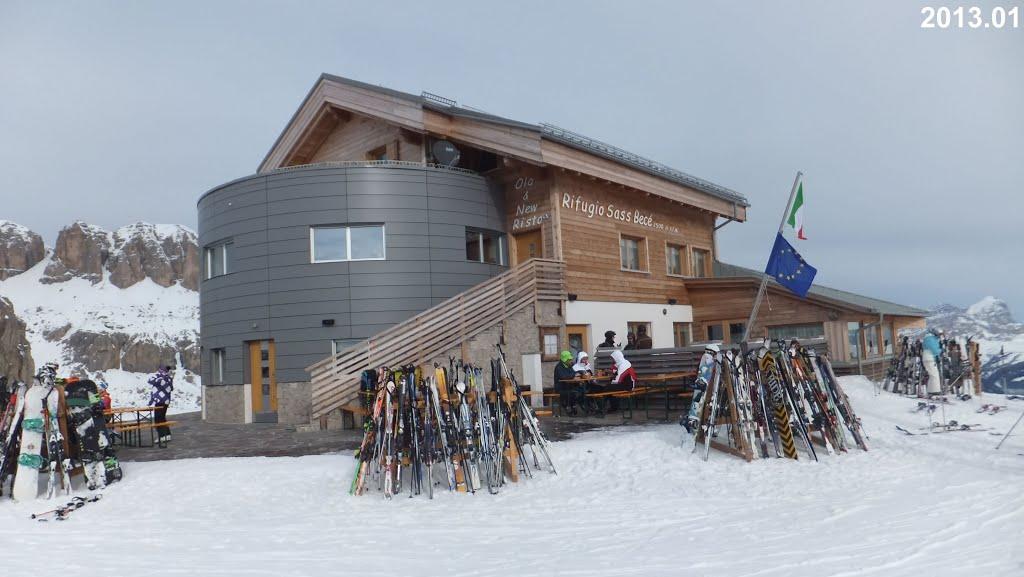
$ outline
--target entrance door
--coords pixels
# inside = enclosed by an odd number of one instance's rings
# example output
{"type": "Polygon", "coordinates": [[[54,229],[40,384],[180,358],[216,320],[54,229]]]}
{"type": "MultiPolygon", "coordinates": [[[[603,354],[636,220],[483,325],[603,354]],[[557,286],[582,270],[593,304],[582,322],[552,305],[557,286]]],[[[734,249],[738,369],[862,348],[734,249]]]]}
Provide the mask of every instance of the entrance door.
{"type": "Polygon", "coordinates": [[[521,233],[514,235],[516,250],[516,265],[520,264],[532,258],[542,258],[543,254],[542,239],[542,232],[540,228],[532,231],[521,233]]]}
{"type": "Polygon", "coordinates": [[[251,394],[254,422],[277,422],[277,398],[275,344],[273,340],[268,341],[249,341],[249,352],[251,383],[251,394]]]}
{"type": "Polygon", "coordinates": [[[579,352],[584,351],[590,353],[590,349],[587,336],[587,331],[588,325],[566,325],[566,329],[568,344],[568,350],[573,353],[574,361],[578,358],[579,352]]]}

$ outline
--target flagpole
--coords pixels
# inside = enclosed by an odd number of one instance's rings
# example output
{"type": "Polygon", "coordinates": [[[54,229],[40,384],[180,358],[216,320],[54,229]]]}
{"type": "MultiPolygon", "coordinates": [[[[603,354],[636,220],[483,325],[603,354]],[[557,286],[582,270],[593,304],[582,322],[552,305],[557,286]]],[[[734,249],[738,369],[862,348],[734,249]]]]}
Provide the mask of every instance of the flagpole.
{"type": "MultiPolygon", "coordinates": [[[[769,279],[768,273],[763,273],[760,285],[758,292],[753,305],[752,311],[745,326],[742,341],[744,348],[749,336],[752,325],[757,316],[769,279]]],[[[790,195],[784,210],[781,222],[778,228],[778,235],[783,232],[789,212],[798,188],[802,176],[802,172],[798,171],[795,178],[790,195]]]]}

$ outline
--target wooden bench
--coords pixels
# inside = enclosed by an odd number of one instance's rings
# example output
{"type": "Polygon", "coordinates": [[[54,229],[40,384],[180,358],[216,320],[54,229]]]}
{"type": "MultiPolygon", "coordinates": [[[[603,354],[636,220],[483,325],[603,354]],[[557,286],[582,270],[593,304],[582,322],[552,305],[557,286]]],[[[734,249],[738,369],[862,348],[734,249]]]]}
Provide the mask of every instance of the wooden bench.
{"type": "Polygon", "coordinates": [[[122,438],[122,443],[124,446],[125,433],[128,433],[127,437],[131,439],[133,433],[138,434],[138,446],[142,447],[142,431],[149,430],[151,437],[151,446],[155,445],[162,448],[166,447],[166,442],[161,440],[153,435],[153,431],[159,427],[172,427],[178,425],[177,421],[169,420],[161,423],[157,423],[148,421],[139,422],[115,423],[107,425],[108,429],[112,430],[114,434],[122,438]]]}

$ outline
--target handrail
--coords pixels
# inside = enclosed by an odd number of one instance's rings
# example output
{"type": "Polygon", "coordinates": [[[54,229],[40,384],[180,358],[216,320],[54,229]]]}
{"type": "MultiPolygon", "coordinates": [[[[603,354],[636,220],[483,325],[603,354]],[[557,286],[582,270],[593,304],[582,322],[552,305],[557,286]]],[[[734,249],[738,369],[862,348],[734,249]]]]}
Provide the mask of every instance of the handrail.
{"type": "Polygon", "coordinates": [[[431,308],[368,339],[308,367],[312,383],[312,417],[317,418],[356,399],[361,372],[380,366],[399,366],[423,363],[461,345],[463,341],[472,338],[524,308],[539,301],[563,301],[566,297],[564,282],[564,265],[560,260],[532,259],[475,286],[431,308]]]}

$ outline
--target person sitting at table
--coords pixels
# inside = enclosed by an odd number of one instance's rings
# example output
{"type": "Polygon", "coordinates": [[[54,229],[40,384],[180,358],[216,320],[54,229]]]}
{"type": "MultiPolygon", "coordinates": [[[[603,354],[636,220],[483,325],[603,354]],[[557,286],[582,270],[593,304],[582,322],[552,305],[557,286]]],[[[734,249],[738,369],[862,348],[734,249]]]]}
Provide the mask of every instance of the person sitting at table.
{"type": "MultiPolygon", "coordinates": [[[[167,409],[171,401],[171,397],[173,389],[173,376],[170,374],[171,366],[162,366],[148,381],[151,387],[150,405],[156,407],[154,418],[154,422],[158,425],[165,422],[167,409]]],[[[171,440],[170,428],[166,426],[158,426],[157,429],[159,441],[163,443],[171,440]]]]}
{"type": "Polygon", "coordinates": [[[562,351],[560,355],[560,361],[555,365],[554,372],[554,379],[556,391],[559,393],[559,403],[564,414],[571,415],[576,415],[575,396],[574,392],[576,387],[576,383],[570,381],[575,378],[576,374],[573,369],[572,360],[573,360],[572,353],[568,351],[562,351]]]}
{"type": "MultiPolygon", "coordinates": [[[[587,402],[587,394],[593,392],[592,387],[597,383],[594,381],[585,381],[580,383],[576,390],[577,399],[579,400],[578,404],[583,407],[585,411],[599,412],[598,408],[587,402]]],[[[588,353],[584,351],[580,351],[577,357],[577,363],[572,367],[577,378],[592,376],[595,374],[593,367],[590,363],[588,353]]]]}

